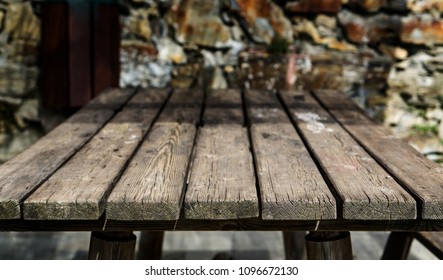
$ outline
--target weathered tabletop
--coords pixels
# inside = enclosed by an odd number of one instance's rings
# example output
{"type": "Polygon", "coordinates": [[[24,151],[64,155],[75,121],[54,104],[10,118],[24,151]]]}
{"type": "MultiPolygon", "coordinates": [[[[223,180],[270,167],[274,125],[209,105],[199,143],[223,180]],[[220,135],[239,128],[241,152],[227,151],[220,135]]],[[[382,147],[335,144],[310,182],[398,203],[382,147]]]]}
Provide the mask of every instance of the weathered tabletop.
{"type": "Polygon", "coordinates": [[[176,229],[311,230],[443,230],[443,168],[419,155],[415,150],[368,119],[353,102],[334,91],[298,92],[294,91],[220,90],[205,93],[199,89],[181,90],[124,90],[114,89],[104,93],[21,154],[0,166],[0,230],[172,230],[176,229]]]}

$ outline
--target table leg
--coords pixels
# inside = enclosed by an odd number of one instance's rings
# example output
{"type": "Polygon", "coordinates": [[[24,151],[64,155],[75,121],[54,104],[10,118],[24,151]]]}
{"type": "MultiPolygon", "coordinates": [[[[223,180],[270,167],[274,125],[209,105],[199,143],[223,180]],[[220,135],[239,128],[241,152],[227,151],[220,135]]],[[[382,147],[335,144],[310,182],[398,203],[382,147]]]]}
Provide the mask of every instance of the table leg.
{"type": "Polygon", "coordinates": [[[91,235],[89,251],[88,259],[103,260],[132,260],[134,256],[136,240],[136,236],[131,232],[116,232],[94,231],[91,235]]]}
{"type": "Polygon", "coordinates": [[[305,237],[307,253],[307,258],[310,260],[349,260],[353,259],[352,250],[351,240],[349,232],[338,232],[316,231],[312,231],[305,237]]]}
{"type": "Polygon", "coordinates": [[[413,241],[413,235],[409,232],[392,232],[389,237],[385,246],[383,254],[381,260],[403,260],[407,259],[412,241],[413,241]]]}
{"type": "Polygon", "coordinates": [[[162,246],[164,235],[164,231],[142,231],[139,240],[139,246],[138,250],[137,259],[144,260],[156,260],[161,259],[162,250],[162,246]]]}
{"type": "Polygon", "coordinates": [[[306,232],[304,231],[283,231],[283,239],[284,243],[285,255],[287,260],[301,260],[306,259],[306,251],[305,238],[306,232]]]}

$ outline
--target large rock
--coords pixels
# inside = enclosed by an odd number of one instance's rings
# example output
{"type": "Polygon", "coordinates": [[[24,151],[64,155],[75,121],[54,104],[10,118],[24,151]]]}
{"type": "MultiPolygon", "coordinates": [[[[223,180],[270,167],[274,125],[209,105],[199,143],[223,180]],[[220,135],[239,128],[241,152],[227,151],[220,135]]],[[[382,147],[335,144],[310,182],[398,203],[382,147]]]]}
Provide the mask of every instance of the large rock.
{"type": "Polygon", "coordinates": [[[337,13],[341,10],[342,4],[342,0],[301,0],[297,1],[289,1],[285,6],[285,10],[289,12],[296,13],[337,13]]]}
{"type": "Polygon", "coordinates": [[[19,63],[29,65],[37,64],[38,46],[40,39],[40,20],[34,13],[30,2],[25,2],[23,3],[9,3],[4,11],[0,10],[0,23],[0,44],[3,44],[3,49],[1,53],[6,56],[9,63],[19,63]],[[3,22],[3,28],[1,25],[3,22]]]}
{"type": "Polygon", "coordinates": [[[230,47],[232,41],[229,28],[224,24],[219,16],[221,7],[219,1],[193,0],[179,0],[172,5],[168,13],[168,21],[175,29],[176,35],[175,33],[176,40],[188,47],[195,47],[200,46],[214,48],[225,48],[230,47]]]}
{"type": "Polygon", "coordinates": [[[8,5],[7,13],[4,17],[4,28],[3,32],[7,35],[9,41],[26,41],[30,45],[37,46],[39,42],[40,38],[40,21],[38,17],[34,14],[33,9],[30,2],[25,2],[23,3],[12,3],[8,5]]]}
{"type": "Polygon", "coordinates": [[[187,57],[185,52],[183,48],[178,44],[174,42],[171,38],[167,37],[162,37],[157,39],[155,39],[155,44],[158,51],[158,58],[161,60],[167,61],[171,62],[175,64],[179,64],[186,63],[187,61],[187,57]]]}
{"type": "Polygon", "coordinates": [[[293,33],[291,23],[285,16],[281,8],[272,1],[270,0],[236,0],[240,11],[239,11],[246,21],[249,27],[249,31],[256,41],[268,43],[269,44],[276,35],[286,39],[287,41],[292,42],[293,38],[293,33]]]}
{"type": "Polygon", "coordinates": [[[443,44],[443,21],[439,18],[434,18],[433,16],[425,14],[420,16],[409,16],[402,19],[401,40],[406,43],[410,43],[414,44],[432,46],[435,44],[443,44]]]}
{"type": "Polygon", "coordinates": [[[156,5],[146,8],[131,9],[129,15],[122,18],[122,37],[125,39],[134,40],[139,39],[137,40],[150,41],[152,38],[152,31],[150,25],[149,18],[152,16],[159,16],[158,11],[156,5]]]}
{"type": "Polygon", "coordinates": [[[443,74],[439,72],[443,65],[443,56],[433,56],[424,52],[420,52],[397,64],[391,70],[388,81],[388,96],[401,95],[410,108],[417,108],[418,110],[422,110],[430,108],[436,108],[440,106],[440,100],[443,95],[443,74]]]}
{"type": "Polygon", "coordinates": [[[343,27],[347,37],[351,42],[361,44],[373,44],[390,39],[396,38],[400,32],[401,28],[401,18],[398,16],[393,16],[385,14],[379,14],[368,17],[364,17],[346,10],[342,10],[338,15],[340,23],[343,27]]]}
{"type": "Polygon", "coordinates": [[[399,60],[403,60],[407,58],[408,56],[408,52],[406,49],[396,46],[383,43],[381,43],[378,48],[380,52],[394,59],[399,60]]]}
{"type": "Polygon", "coordinates": [[[2,10],[0,5],[0,34],[3,30],[4,26],[3,20],[5,16],[5,10],[2,10]]]}
{"type": "Polygon", "coordinates": [[[382,7],[385,5],[386,0],[349,0],[348,3],[348,5],[352,8],[357,8],[362,9],[368,12],[376,12],[382,7]]]}
{"type": "Polygon", "coordinates": [[[0,101],[5,101],[9,103],[9,98],[20,98],[26,95],[31,91],[36,89],[37,87],[38,69],[35,67],[29,67],[21,65],[7,64],[2,64],[0,60],[0,101]]]}
{"type": "Polygon", "coordinates": [[[328,48],[343,51],[356,51],[356,47],[342,40],[339,40],[335,37],[337,32],[335,18],[332,18],[324,16],[318,16],[315,21],[316,24],[309,20],[304,18],[295,19],[294,30],[296,35],[300,35],[302,34],[309,35],[316,44],[323,45],[327,46],[328,48]]]}
{"type": "Polygon", "coordinates": [[[443,1],[441,0],[418,0],[420,1],[414,0],[406,0],[408,9],[416,13],[422,13],[428,11],[432,11],[443,12],[443,1]]]}
{"type": "Polygon", "coordinates": [[[441,130],[442,128],[441,121],[443,113],[440,108],[436,108],[425,113],[421,110],[411,108],[411,105],[403,97],[398,94],[390,96],[385,113],[385,119],[384,123],[392,132],[395,135],[402,138],[415,148],[421,153],[425,155],[432,160],[442,160],[441,155],[443,151],[443,147],[441,144],[442,135],[441,130]]]}
{"type": "Polygon", "coordinates": [[[172,63],[169,61],[158,59],[158,51],[151,43],[147,43],[136,41],[123,41],[120,56],[121,65],[120,84],[121,87],[164,87],[171,81],[172,63]]]}
{"type": "MultiPolygon", "coordinates": [[[[407,4],[408,0],[346,0],[349,7],[356,10],[360,11],[362,10],[366,12],[372,13],[377,12],[381,9],[391,10],[397,12],[404,12],[408,10],[407,4]]],[[[411,1],[409,0],[409,2],[413,2],[411,1]]],[[[413,1],[416,2],[416,0],[413,1]]]]}

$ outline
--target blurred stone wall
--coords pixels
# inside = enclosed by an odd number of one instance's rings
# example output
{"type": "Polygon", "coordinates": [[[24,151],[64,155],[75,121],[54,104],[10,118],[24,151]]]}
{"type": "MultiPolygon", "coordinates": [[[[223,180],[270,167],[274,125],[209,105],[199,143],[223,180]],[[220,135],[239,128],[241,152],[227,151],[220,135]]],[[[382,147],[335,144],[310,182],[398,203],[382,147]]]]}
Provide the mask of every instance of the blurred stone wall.
{"type": "MultiPolygon", "coordinates": [[[[443,0],[302,0],[296,1],[274,0],[221,0],[217,1],[187,0],[156,1],[152,0],[123,0],[122,7],[123,36],[121,85],[163,86],[169,83],[183,83],[181,68],[200,57],[204,65],[215,67],[212,87],[226,87],[230,82],[229,77],[235,76],[252,77],[265,74],[264,80],[280,73],[293,87],[306,89],[327,88],[337,89],[353,97],[370,115],[390,128],[432,159],[439,160],[442,152],[443,126],[443,39],[443,0]],[[290,51],[291,59],[284,57],[274,68],[240,62],[262,50],[290,51]]],[[[195,68],[185,68],[188,72],[195,68]]]]}
{"type": "MultiPolygon", "coordinates": [[[[301,89],[329,88],[338,90],[354,98],[369,114],[433,159],[438,160],[443,152],[443,23],[442,18],[443,0],[301,0],[297,1],[273,0],[119,0],[122,27],[121,64],[120,86],[162,87],[167,85],[188,86],[192,81],[192,77],[204,67],[212,67],[214,76],[210,86],[214,88],[238,86],[239,77],[252,80],[259,80],[264,88],[283,80],[292,88],[301,89]]],[[[37,2],[17,0],[0,0],[0,161],[12,155],[41,134],[42,122],[37,100],[37,48],[40,36],[37,2]]]]}
{"type": "Polygon", "coordinates": [[[38,73],[38,47],[40,39],[40,21],[30,1],[0,0],[0,162],[9,158],[38,139],[42,134],[39,123],[37,85],[38,73]]]}

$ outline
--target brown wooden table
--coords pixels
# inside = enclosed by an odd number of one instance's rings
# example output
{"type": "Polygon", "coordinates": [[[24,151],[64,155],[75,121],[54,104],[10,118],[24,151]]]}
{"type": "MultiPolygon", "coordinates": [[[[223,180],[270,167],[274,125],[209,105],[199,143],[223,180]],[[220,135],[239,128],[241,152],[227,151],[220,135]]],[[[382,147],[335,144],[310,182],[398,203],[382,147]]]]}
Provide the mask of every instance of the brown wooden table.
{"type": "Polygon", "coordinates": [[[306,240],[308,258],[338,259],[352,258],[349,230],[374,231],[443,231],[443,167],[426,159],[405,143],[389,134],[384,128],[372,123],[356,105],[339,93],[331,91],[301,92],[293,91],[223,90],[204,92],[198,89],[182,90],[155,89],[137,90],[114,89],[103,93],[24,152],[0,166],[0,231],[92,231],[89,258],[133,258],[135,242],[134,230],[144,230],[143,241],[148,257],[156,257],[161,248],[162,232],[177,230],[284,230],[288,256],[293,250],[296,231],[309,231],[306,240]]]}

